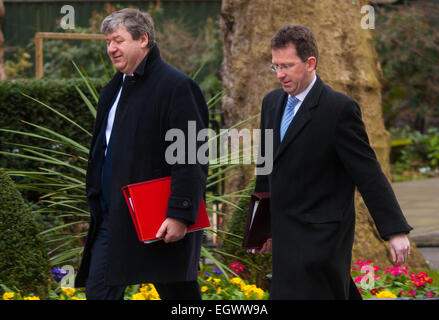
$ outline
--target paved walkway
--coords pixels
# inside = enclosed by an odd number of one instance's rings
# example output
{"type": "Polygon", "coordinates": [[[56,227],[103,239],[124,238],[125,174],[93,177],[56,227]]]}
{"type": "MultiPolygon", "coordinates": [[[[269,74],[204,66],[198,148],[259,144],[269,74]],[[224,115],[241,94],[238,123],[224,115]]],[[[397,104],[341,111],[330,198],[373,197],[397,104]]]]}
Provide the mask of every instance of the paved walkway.
{"type": "MultiPolygon", "coordinates": [[[[400,205],[409,224],[414,228],[411,232],[411,236],[414,241],[419,244],[432,243],[439,243],[439,178],[433,178],[418,181],[400,182],[396,182],[392,184],[394,190],[400,205]]],[[[429,263],[431,268],[439,269],[439,247],[420,247],[419,249],[429,263]]]]}

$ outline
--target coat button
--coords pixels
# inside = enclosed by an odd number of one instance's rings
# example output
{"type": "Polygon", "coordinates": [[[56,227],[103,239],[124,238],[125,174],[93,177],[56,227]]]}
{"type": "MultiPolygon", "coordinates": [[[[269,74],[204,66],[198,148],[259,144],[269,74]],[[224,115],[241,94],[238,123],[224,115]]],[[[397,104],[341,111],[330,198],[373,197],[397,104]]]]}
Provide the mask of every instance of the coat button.
{"type": "Polygon", "coordinates": [[[185,199],[182,203],[183,207],[188,207],[189,206],[189,202],[186,200],[185,199]]]}

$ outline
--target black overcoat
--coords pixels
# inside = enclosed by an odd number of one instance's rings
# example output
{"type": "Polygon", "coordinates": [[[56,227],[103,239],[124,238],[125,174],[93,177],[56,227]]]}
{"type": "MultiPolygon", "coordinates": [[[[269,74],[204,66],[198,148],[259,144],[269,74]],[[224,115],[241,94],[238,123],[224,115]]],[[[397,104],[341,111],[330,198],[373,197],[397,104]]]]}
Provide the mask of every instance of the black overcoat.
{"type": "MultiPolygon", "coordinates": [[[[161,60],[158,47],[154,45],[136,69],[133,77],[128,77],[125,82],[117,109],[113,129],[111,202],[109,209],[109,247],[107,269],[105,275],[106,284],[111,286],[151,282],[196,281],[200,254],[202,231],[189,233],[181,240],[167,244],[162,241],[146,245],[139,241],[121,189],[125,185],[172,175],[171,194],[169,199],[167,216],[179,219],[190,224],[195,222],[200,202],[205,193],[205,187],[207,175],[207,164],[202,165],[198,162],[170,164],[165,160],[165,151],[173,141],[165,141],[166,132],[170,129],[180,129],[188,140],[188,121],[194,121],[196,132],[208,127],[208,111],[204,97],[198,85],[189,77],[175,69],[161,60]]],[[[77,287],[85,286],[88,273],[92,243],[95,233],[96,223],[102,214],[99,199],[101,188],[101,170],[104,150],[103,137],[106,115],[122,82],[123,75],[118,71],[100,92],[95,126],[91,145],[87,172],[86,187],[91,216],[90,224],[82,259],[75,283],[77,287]]],[[[196,147],[200,146],[201,142],[196,142],[196,147]]]]}
{"type": "Polygon", "coordinates": [[[390,185],[383,172],[369,143],[367,134],[361,118],[361,111],[356,102],[344,94],[334,91],[317,77],[316,82],[306,97],[288,129],[282,142],[280,142],[280,123],[287,99],[287,94],[281,89],[274,90],[265,96],[262,105],[261,123],[262,135],[261,152],[265,150],[263,129],[273,129],[274,158],[273,169],[271,175],[257,175],[255,191],[270,192],[271,199],[270,203],[273,246],[273,268],[271,294],[271,299],[338,299],[359,298],[358,292],[350,276],[351,254],[354,237],[355,216],[354,203],[354,190],[356,185],[368,208],[382,238],[387,239],[389,235],[408,232],[412,229],[407,223],[401,211],[390,185]]]}

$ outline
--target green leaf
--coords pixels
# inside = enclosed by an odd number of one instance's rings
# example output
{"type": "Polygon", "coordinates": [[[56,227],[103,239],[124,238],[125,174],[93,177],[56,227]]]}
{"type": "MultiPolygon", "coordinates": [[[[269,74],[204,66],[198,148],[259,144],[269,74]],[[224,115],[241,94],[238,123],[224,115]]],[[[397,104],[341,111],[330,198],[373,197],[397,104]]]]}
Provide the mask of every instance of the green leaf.
{"type": "MultiPolygon", "coordinates": [[[[58,115],[59,116],[66,120],[70,123],[77,127],[85,133],[90,136],[91,136],[91,133],[78,124],[77,123],[58,111],[46,104],[22,92],[21,94],[26,97],[42,105],[58,115]]],[[[27,123],[24,121],[23,121],[23,122],[27,123]]]]}

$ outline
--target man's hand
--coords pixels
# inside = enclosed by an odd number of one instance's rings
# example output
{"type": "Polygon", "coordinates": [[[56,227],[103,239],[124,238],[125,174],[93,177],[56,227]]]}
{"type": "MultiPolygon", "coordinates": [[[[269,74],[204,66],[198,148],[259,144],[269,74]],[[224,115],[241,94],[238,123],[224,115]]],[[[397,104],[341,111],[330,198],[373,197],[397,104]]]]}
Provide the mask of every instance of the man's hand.
{"type": "Polygon", "coordinates": [[[263,245],[261,249],[250,249],[246,251],[249,253],[258,253],[262,254],[269,253],[272,251],[272,239],[270,238],[268,238],[266,242],[263,245]]]}
{"type": "Polygon", "coordinates": [[[259,253],[262,254],[267,253],[271,253],[272,249],[272,238],[268,238],[267,240],[262,247],[259,253]]]}
{"type": "Polygon", "coordinates": [[[165,218],[167,219],[163,222],[156,235],[157,238],[163,238],[164,242],[167,243],[171,242],[175,242],[182,239],[186,234],[187,232],[187,225],[184,223],[178,220],[171,218],[165,218]]]}
{"type": "Polygon", "coordinates": [[[407,259],[410,252],[410,243],[406,235],[404,234],[399,234],[397,235],[391,236],[389,239],[389,244],[390,250],[392,257],[393,262],[396,264],[400,264],[404,263],[407,259]]]}

